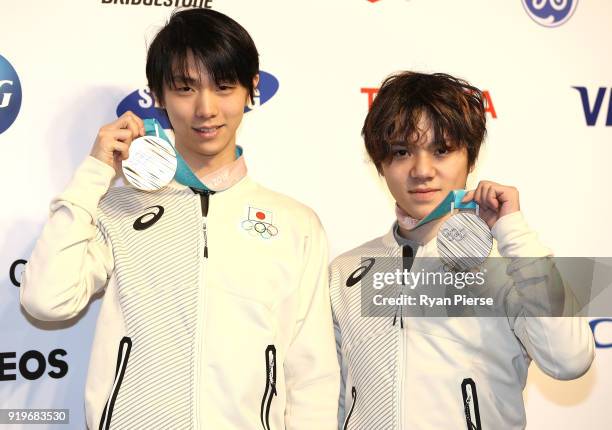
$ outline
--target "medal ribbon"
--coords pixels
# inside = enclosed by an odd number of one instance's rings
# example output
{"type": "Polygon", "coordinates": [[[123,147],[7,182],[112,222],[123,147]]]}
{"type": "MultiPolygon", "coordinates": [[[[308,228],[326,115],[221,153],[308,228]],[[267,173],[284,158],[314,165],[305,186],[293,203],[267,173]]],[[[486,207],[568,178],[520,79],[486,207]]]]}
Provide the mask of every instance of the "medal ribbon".
{"type": "Polygon", "coordinates": [[[411,230],[415,229],[425,224],[440,218],[451,212],[455,209],[473,209],[478,211],[478,204],[474,201],[462,202],[463,197],[465,196],[466,190],[458,189],[450,192],[440,204],[429,213],[426,217],[420,220],[417,220],[407,215],[400,207],[396,205],[396,213],[398,216],[398,221],[402,227],[411,230]]]}

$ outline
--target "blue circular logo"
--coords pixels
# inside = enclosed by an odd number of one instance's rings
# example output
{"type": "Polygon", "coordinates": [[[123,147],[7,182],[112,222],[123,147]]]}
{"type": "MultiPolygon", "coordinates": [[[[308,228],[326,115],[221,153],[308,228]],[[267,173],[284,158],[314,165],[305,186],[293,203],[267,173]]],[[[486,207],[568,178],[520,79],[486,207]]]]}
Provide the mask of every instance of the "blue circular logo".
{"type": "Polygon", "coordinates": [[[578,0],[522,0],[523,5],[527,13],[535,22],[543,26],[550,27],[556,27],[562,25],[571,18],[578,4],[578,0]]]}
{"type": "Polygon", "coordinates": [[[22,96],[22,91],[20,82],[17,73],[7,59],[0,55],[0,133],[2,133],[12,125],[18,115],[21,106],[22,96]]]}

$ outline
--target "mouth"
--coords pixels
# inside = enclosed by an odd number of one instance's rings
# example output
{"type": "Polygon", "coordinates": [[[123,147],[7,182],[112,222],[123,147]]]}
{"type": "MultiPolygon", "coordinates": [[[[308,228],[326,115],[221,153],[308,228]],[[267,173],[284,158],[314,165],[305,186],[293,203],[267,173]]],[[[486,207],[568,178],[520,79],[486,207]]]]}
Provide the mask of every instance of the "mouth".
{"type": "Polygon", "coordinates": [[[217,125],[219,126],[197,127],[192,127],[192,131],[193,129],[200,137],[208,139],[216,137],[223,125],[217,125]]]}
{"type": "Polygon", "coordinates": [[[439,189],[427,188],[419,188],[411,190],[408,191],[411,196],[415,199],[419,201],[428,201],[434,198],[436,195],[440,190],[439,189]]]}

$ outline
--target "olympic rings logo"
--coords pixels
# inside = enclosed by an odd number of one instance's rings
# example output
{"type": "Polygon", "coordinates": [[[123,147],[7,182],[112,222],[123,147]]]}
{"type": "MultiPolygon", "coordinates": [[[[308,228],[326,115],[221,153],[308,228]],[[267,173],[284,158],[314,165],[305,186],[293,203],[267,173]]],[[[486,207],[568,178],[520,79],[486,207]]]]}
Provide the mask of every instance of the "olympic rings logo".
{"type": "Polygon", "coordinates": [[[264,239],[270,239],[278,234],[278,228],[271,224],[262,222],[260,221],[246,220],[241,223],[242,228],[247,231],[252,235],[258,235],[264,239]]]}
{"type": "Polygon", "coordinates": [[[440,231],[443,237],[449,241],[459,241],[463,240],[466,236],[466,233],[464,228],[458,229],[454,227],[452,228],[445,228],[440,231]]]}

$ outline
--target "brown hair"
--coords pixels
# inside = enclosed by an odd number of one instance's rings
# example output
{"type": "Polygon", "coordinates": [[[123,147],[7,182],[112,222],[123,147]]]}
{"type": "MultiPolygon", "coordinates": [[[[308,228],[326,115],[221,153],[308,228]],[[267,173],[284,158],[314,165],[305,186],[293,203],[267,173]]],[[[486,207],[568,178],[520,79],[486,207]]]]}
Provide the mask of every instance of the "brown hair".
{"type": "Polygon", "coordinates": [[[391,161],[390,143],[411,143],[419,140],[419,130],[417,126],[421,115],[426,114],[431,122],[434,134],[434,142],[439,145],[454,148],[466,147],[468,155],[468,167],[473,167],[486,133],[486,124],[485,109],[482,92],[465,81],[443,73],[428,74],[405,71],[386,78],[372,104],[363,126],[362,133],[367,151],[380,174],[382,170],[382,163],[391,161]]]}

